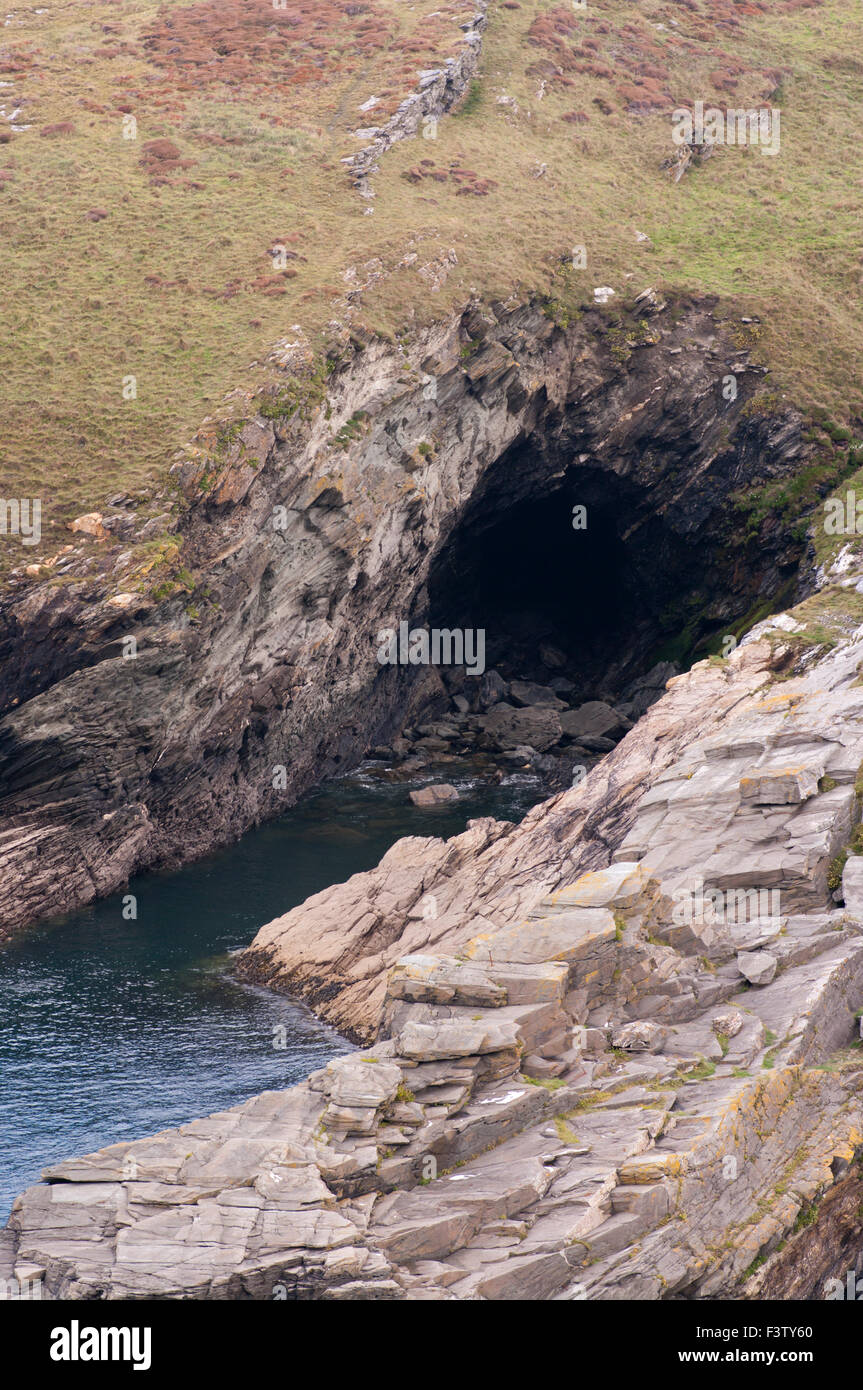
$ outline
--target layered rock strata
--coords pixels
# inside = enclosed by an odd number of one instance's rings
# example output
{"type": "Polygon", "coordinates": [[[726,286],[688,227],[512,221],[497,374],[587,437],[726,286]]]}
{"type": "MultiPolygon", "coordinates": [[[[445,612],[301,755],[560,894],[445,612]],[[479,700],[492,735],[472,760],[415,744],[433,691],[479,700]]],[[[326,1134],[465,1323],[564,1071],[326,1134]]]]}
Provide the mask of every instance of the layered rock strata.
{"type": "MultiPolygon", "coordinates": [[[[748,565],[732,561],[727,500],[740,486],[795,472],[809,451],[798,415],[745,410],[762,378],[707,302],[685,301],[653,311],[645,335],[640,311],[614,328],[596,310],[569,327],[560,327],[537,305],[473,306],[457,319],[416,334],[409,347],[374,342],[333,369],[325,387],[288,385],[274,401],[255,400],[224,446],[176,465],[185,510],[178,521],[186,586],[122,585],[131,552],[122,540],[98,541],[100,561],[44,581],[23,581],[0,601],[0,867],[4,882],[0,931],[112,892],[137,870],[189,861],[286,807],[314,782],[354,766],[366,751],[447,705],[437,668],[381,666],[375,658],[380,627],[428,618],[429,586],[454,539],[521,510],[574,480],[624,546],[631,568],[625,635],[591,654],[596,671],[617,665],[617,688],[643,671],[658,640],[675,629],[674,603],[688,591],[707,628],[745,611],[794,575],[801,545],[772,525],[748,565]],[[734,402],[722,399],[721,378],[734,368],[740,386],[734,402]]],[[[436,590],[451,625],[453,585],[436,590]]]]}
{"type": "Polygon", "coordinates": [[[830,888],[859,814],[857,777],[863,751],[863,630],[814,664],[793,651],[782,628],[767,626],[725,663],[704,663],[680,678],[582,786],[536,809],[519,828],[480,822],[454,841],[400,841],[375,871],[319,896],[263,931],[254,952],[299,978],[327,968],[340,987],[336,1011],[378,1039],[366,1049],[336,1059],[302,1084],[168,1132],[55,1166],[17,1201],[4,1240],[7,1277],[42,1280],[46,1296],[64,1298],[590,1299],[757,1296],[759,1290],[813,1297],[844,1256],[828,1238],[856,1190],[856,1161],[863,1151],[857,1016],[863,1007],[863,925],[857,869],[846,867],[847,891],[830,888]],[[770,976],[753,984],[747,956],[769,954],[770,976]],[[415,910],[429,891],[440,896],[442,914],[432,920],[415,910]],[[827,1234],[820,1247],[814,1235],[823,1206],[827,1234]]]}

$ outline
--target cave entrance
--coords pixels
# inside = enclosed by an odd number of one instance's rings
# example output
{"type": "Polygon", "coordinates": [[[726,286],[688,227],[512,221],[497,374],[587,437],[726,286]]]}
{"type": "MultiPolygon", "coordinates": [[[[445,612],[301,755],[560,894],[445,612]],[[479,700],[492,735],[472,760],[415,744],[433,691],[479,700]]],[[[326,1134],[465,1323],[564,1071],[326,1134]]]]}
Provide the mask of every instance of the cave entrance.
{"type": "Polygon", "coordinates": [[[486,632],[486,664],[508,680],[515,678],[553,685],[565,682],[568,699],[614,699],[651,665],[674,656],[680,626],[693,643],[710,622],[702,556],[649,511],[646,498],[627,480],[603,470],[577,466],[564,471],[544,495],[508,498],[505,481],[500,479],[474,498],[431,568],[428,586],[428,619],[430,626],[480,628],[486,632]]]}

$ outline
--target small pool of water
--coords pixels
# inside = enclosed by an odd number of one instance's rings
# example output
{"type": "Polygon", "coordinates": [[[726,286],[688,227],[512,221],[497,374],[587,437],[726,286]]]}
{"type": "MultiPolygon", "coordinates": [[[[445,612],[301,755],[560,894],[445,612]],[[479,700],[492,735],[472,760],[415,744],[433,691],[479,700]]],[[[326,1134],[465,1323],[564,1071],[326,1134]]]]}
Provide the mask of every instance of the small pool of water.
{"type": "Polygon", "coordinates": [[[459,802],[426,811],[411,806],[407,791],[429,779],[387,784],[362,771],[312,793],[277,821],[248,833],[236,844],[178,872],[142,875],[121,892],[84,910],[31,928],[0,948],[0,1221],[5,1221],[14,1196],[37,1180],[46,1165],[126,1139],[141,1137],[233,1105],[262,1090],[288,1087],[351,1046],[297,1001],[234,981],[230,975],[230,953],[249,944],[259,926],[329,885],[375,865],[395,840],[407,834],[452,836],[479,814],[518,821],[541,796],[538,782],[514,775],[498,786],[446,773],[461,794],[459,802]],[[137,898],[137,920],[122,918],[123,895],[137,898]]]}

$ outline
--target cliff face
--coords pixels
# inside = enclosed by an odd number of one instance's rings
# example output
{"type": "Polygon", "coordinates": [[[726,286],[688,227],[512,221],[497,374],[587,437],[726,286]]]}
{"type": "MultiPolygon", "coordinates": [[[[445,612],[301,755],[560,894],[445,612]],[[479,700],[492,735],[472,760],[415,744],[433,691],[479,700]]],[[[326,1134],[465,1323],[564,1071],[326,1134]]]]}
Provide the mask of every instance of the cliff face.
{"type": "Polygon", "coordinates": [[[863,754],[862,644],[856,571],[823,591],[849,629],[826,656],[803,641],[809,608],[768,621],[725,662],[704,662],[682,677],[580,787],[536,808],[518,829],[480,823],[454,841],[401,841],[374,872],[327,891],[263,931],[252,954],[294,981],[327,968],[341,1015],[379,1037],[368,1051],[337,1059],[302,1084],[168,1132],[54,1166],[17,1201],[0,1245],[4,1277],[42,1281],[46,1297],[450,1299],[824,1297],[828,1278],[844,1280],[863,1139],[856,1018],[863,1002],[863,862],[853,853],[831,892],[859,815],[859,769],[863,754]],[[416,913],[420,895],[441,902],[439,918],[416,913]]]}
{"type": "Polygon", "coordinates": [[[439,675],[431,668],[380,667],[376,655],[380,628],[429,616],[430,578],[442,627],[452,624],[453,583],[433,584],[456,540],[468,547],[484,528],[567,485],[589,501],[604,496],[608,531],[629,556],[630,616],[625,637],[611,630],[594,663],[633,669],[685,620],[668,612],[684,592],[707,628],[744,612],[792,577],[801,548],[776,526],[762,530],[760,547],[743,563],[725,543],[739,537],[727,499],[739,488],[792,473],[807,456],[799,419],[791,410],[771,417],[750,406],[760,377],[709,304],[687,300],[666,308],[651,297],[613,329],[597,310],[569,327],[558,326],[535,305],[479,307],[399,348],[375,341],[299,397],[288,389],[229,436],[218,459],[175,467],[186,506],[181,527],[186,588],[159,600],[159,587],[120,593],[111,568],[32,585],[0,606],[0,670],[2,674],[0,869],[5,882],[0,927],[7,931],[51,910],[70,908],[116,889],[135,870],[188,861],[281,810],[315,781],[343,770],[441,697],[439,675]],[[737,399],[725,400],[721,381],[734,370],[737,399]]]}

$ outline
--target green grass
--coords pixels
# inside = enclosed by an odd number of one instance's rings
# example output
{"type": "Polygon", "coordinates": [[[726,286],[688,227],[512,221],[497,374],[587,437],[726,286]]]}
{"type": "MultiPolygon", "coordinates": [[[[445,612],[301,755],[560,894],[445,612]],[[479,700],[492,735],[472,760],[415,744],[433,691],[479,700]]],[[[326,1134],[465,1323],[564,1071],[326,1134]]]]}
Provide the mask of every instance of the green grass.
{"type": "MultiPolygon", "coordinates": [[[[370,216],[339,161],[361,146],[351,133],[363,124],[381,124],[416,84],[418,71],[456,52],[470,4],[367,0],[363,14],[308,31],[257,29],[242,54],[249,71],[230,82],[217,64],[184,66],[144,44],[164,15],[189,18],[192,45],[213,38],[214,6],[71,0],[59,10],[26,0],[1,34],[0,95],[23,97],[28,129],[0,148],[0,225],[4,251],[4,328],[0,357],[0,474],[3,496],[42,496],[46,547],[55,546],[65,521],[122,490],[150,495],[181,448],[215,451],[223,418],[250,412],[250,394],[265,387],[277,420],[300,408],[290,380],[355,334],[393,336],[445,315],[476,291],[490,300],[540,292],[557,322],[571,322],[592,304],[593,286],[608,284],[618,291],[606,319],[622,367],[632,360],[632,332],[616,306],[646,286],[719,295],[718,316],[772,373],[753,412],[793,400],[819,414],[819,458],[805,476],[758,499],[767,511],[802,514],[842,478],[860,411],[860,266],[855,254],[863,195],[848,149],[863,103],[863,16],[838,0],[796,10],[778,1],[764,14],[747,14],[728,0],[695,0],[672,31],[665,0],[595,0],[553,50],[532,26],[565,5],[529,0],[510,10],[492,0],[481,71],[457,113],[439,123],[436,140],[405,140],[383,156],[370,216]],[[782,149],[775,159],[747,149],[724,148],[674,186],[659,165],[671,150],[671,102],[643,114],[629,110],[624,87],[645,57],[668,75],[659,85],[675,100],[753,104],[781,85],[782,149]],[[158,183],[141,161],[143,143],[169,138],[191,164],[158,183]],[[438,290],[419,272],[452,250],[457,258],[438,290]],[[123,106],[139,122],[136,142],[122,139],[123,106]],[[74,133],[42,139],[42,126],[72,120],[74,133]],[[442,179],[403,177],[429,158],[442,179]],[[275,269],[269,251],[278,240],[290,253],[285,269],[275,269]],[[540,74],[543,62],[562,67],[566,82],[540,74]],[[588,250],[585,270],[570,265],[577,244],[588,250]],[[283,367],[270,355],[275,344],[291,344],[283,367]],[[124,400],[122,382],[134,375],[138,395],[124,400]],[[734,90],[717,85],[722,71],[736,72],[734,90]],[[371,112],[357,109],[374,94],[383,100],[371,112]],[[348,289],[358,294],[348,329],[348,289]]],[[[295,0],[312,26],[326,1],[295,0]]]]}
{"type": "Polygon", "coordinates": [[[682,1079],[689,1081],[702,1081],[710,1078],[716,1073],[716,1063],[703,1058],[701,1058],[698,1064],[692,1068],[682,1073],[682,1079]]]}
{"type": "Polygon", "coordinates": [[[554,1091],[563,1087],[566,1083],[561,1078],[537,1078],[531,1077],[525,1074],[521,1074],[520,1079],[524,1082],[531,1085],[541,1087],[549,1091],[554,1091]]]}

